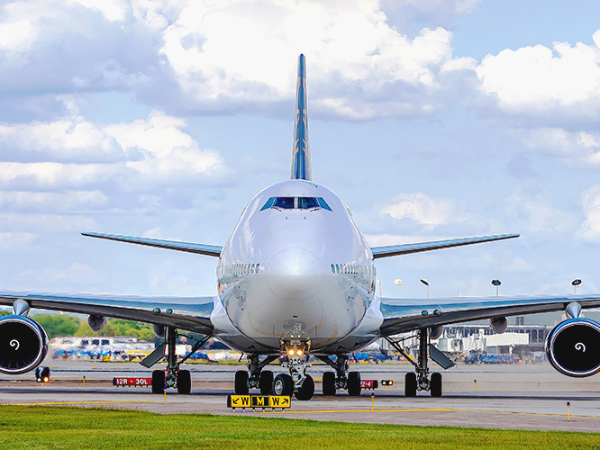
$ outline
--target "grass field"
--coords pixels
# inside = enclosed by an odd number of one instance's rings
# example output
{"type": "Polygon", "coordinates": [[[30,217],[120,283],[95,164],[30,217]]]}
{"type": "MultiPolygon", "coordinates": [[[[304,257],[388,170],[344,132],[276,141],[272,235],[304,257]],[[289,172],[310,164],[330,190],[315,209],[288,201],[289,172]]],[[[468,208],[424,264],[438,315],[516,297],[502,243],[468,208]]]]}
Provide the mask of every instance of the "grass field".
{"type": "Polygon", "coordinates": [[[178,449],[311,449],[436,449],[545,449],[585,449],[600,448],[600,435],[557,432],[516,431],[436,427],[415,427],[391,425],[376,425],[235,416],[191,415],[163,415],[138,411],[76,408],[66,407],[30,407],[0,406],[0,449],[178,449]]]}

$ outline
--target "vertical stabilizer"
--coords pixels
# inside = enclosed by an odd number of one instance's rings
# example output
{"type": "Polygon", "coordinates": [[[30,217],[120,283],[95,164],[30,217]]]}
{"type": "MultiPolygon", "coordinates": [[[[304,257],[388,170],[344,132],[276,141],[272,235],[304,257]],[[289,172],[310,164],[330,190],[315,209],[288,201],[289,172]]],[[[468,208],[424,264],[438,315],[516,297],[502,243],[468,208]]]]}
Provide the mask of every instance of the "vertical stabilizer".
{"type": "Polygon", "coordinates": [[[298,179],[311,180],[311,174],[310,153],[308,131],[307,101],[306,92],[306,75],[305,58],[302,53],[299,57],[297,85],[296,110],[296,117],[294,133],[294,140],[292,160],[291,179],[298,179]]]}

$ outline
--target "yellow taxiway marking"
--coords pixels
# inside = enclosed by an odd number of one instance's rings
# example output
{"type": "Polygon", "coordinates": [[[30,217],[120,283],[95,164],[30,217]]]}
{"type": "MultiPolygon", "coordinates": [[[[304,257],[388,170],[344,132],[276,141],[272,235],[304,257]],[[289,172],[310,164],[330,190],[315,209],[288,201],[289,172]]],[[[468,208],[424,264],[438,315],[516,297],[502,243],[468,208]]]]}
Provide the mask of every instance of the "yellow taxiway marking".
{"type": "Polygon", "coordinates": [[[124,403],[160,403],[156,401],[65,401],[63,402],[55,402],[33,403],[5,403],[4,406],[35,406],[58,405],[63,405],[86,404],[101,404],[124,403]]]}
{"type": "MultiPolygon", "coordinates": [[[[282,411],[263,411],[262,414],[305,414],[328,413],[353,413],[376,412],[449,412],[467,412],[490,413],[522,414],[525,415],[537,415],[548,416],[567,417],[567,414],[550,413],[528,412],[510,411],[488,410],[465,409],[447,408],[428,408],[424,409],[376,409],[369,411],[368,409],[346,410],[316,410],[294,411],[290,410],[282,411]]],[[[575,415],[571,414],[572,417],[591,418],[600,419],[600,416],[580,415],[575,415]]]]}

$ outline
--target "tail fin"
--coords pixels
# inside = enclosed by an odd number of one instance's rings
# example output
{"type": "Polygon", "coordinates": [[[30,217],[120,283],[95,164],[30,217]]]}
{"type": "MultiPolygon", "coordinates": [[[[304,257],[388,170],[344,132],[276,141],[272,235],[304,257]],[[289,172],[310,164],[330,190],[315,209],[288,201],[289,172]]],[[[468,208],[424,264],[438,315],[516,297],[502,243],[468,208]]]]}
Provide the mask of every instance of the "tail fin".
{"type": "Polygon", "coordinates": [[[294,133],[294,143],[292,159],[291,179],[296,179],[311,180],[311,168],[308,129],[307,102],[306,91],[306,77],[305,58],[303,54],[299,56],[297,85],[296,112],[296,119],[294,133]]]}

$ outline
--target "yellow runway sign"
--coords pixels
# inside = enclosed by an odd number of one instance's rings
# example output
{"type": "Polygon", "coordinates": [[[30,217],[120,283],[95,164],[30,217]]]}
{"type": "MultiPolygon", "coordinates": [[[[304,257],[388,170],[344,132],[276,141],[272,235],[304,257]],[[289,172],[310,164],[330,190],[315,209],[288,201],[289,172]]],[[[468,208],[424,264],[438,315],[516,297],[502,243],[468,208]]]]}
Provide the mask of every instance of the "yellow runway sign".
{"type": "Polygon", "coordinates": [[[273,408],[271,409],[279,408],[283,409],[291,407],[291,398],[288,396],[278,396],[248,395],[229,395],[227,399],[227,406],[234,409],[239,408],[273,408]]]}

